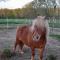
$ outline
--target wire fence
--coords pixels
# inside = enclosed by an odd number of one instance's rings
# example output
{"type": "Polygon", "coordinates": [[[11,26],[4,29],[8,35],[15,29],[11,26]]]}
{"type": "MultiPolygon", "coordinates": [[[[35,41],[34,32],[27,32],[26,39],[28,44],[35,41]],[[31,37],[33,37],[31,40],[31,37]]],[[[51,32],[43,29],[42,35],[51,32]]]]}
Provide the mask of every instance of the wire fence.
{"type": "MultiPolygon", "coordinates": [[[[33,19],[0,19],[0,28],[4,28],[8,29],[9,28],[16,28],[18,26],[27,25],[31,25],[32,24],[32,20],[35,20],[33,19]]],[[[50,34],[54,33],[52,34],[56,34],[60,35],[60,19],[57,19],[53,17],[54,18],[49,18],[48,23],[49,23],[50,33],[50,34]]]]}
{"type": "MultiPolygon", "coordinates": [[[[3,25],[7,27],[8,24],[8,28],[10,26],[17,26],[15,25],[19,26],[17,25],[27,24],[31,24],[33,19],[0,19],[0,26],[4,26],[3,25]]],[[[60,28],[60,19],[50,18],[49,17],[48,24],[49,22],[49,27],[58,28],[60,28]]]]}

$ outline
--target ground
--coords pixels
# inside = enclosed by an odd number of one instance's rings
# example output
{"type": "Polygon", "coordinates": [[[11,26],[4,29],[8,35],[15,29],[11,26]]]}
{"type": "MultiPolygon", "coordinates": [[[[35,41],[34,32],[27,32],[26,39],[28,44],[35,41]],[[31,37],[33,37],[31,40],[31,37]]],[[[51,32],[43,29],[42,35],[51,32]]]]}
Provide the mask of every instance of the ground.
{"type": "MultiPolygon", "coordinates": [[[[14,46],[14,42],[15,42],[15,36],[16,36],[16,28],[13,28],[13,29],[0,29],[0,52],[3,51],[5,48],[10,48],[12,50],[14,46]]],[[[46,56],[50,54],[52,54],[54,55],[57,56],[57,60],[60,60],[60,41],[54,39],[53,38],[49,37],[49,39],[47,41],[46,47],[44,52],[44,59],[43,60],[45,60],[46,56]]],[[[9,59],[8,60],[30,60],[31,57],[31,51],[30,48],[24,48],[24,54],[22,55],[18,53],[16,54],[17,55],[9,59]]],[[[39,54],[36,48],[35,54],[36,51],[35,60],[38,60],[37,56],[38,57],[38,55],[39,54]]],[[[0,57],[0,60],[2,60],[0,57]]],[[[3,60],[5,60],[4,58],[3,60]]],[[[7,60],[7,59],[6,60],[7,60]]]]}

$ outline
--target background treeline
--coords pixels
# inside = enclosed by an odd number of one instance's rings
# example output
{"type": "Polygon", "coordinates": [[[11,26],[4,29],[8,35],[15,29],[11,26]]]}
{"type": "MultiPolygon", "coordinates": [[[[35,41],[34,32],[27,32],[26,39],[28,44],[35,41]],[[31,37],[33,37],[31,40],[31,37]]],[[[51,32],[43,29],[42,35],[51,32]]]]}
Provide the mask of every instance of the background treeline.
{"type": "Polygon", "coordinates": [[[0,9],[0,19],[2,19],[3,17],[3,19],[7,18],[11,19],[10,18],[12,19],[13,17],[13,19],[18,18],[34,18],[38,15],[42,15],[55,16],[60,16],[60,8],[54,8],[56,9],[52,8],[44,8],[34,9],[32,5],[33,4],[29,4],[27,5],[23,8],[13,9],[0,9]]]}
{"type": "Polygon", "coordinates": [[[34,18],[36,16],[36,12],[35,11],[32,7],[31,5],[27,5],[23,8],[13,9],[0,9],[0,18],[34,18]]]}

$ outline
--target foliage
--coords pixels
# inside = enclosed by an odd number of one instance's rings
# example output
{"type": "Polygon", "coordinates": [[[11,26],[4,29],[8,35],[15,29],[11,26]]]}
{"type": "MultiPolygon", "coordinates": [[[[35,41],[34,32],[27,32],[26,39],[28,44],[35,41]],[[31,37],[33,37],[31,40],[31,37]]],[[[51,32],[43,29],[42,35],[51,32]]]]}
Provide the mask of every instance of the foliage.
{"type": "Polygon", "coordinates": [[[20,8],[16,9],[0,9],[0,18],[34,18],[36,16],[36,12],[33,8],[31,4],[27,5],[23,8],[21,10],[20,8]]]}
{"type": "MultiPolygon", "coordinates": [[[[54,8],[44,8],[45,6],[43,7],[43,5],[47,5],[44,2],[42,6],[42,3],[41,3],[40,8],[37,8],[37,9],[33,8],[33,2],[32,2],[24,6],[23,8],[18,8],[18,9],[0,9],[0,18],[3,18],[3,19],[8,18],[10,19],[13,18],[14,20],[15,18],[21,18],[22,19],[22,18],[35,18],[37,15],[48,15],[48,16],[53,16],[54,14],[55,16],[60,16],[60,8],[57,8],[54,10],[54,8]],[[43,7],[43,8],[42,8],[43,7]]],[[[41,0],[42,1],[42,0],[41,0]]],[[[48,2],[47,2],[48,3],[48,2]]]]}
{"type": "Polygon", "coordinates": [[[56,0],[34,0],[33,6],[36,10],[37,8],[37,12],[39,10],[40,15],[41,13],[41,11],[43,15],[52,16],[59,16],[60,14],[60,10],[59,12],[60,8],[58,6],[57,8],[59,2],[57,0],[58,3],[56,3],[56,0]],[[45,14],[43,13],[45,10],[45,14]],[[39,9],[38,10],[38,8],[39,8],[39,9]],[[43,8],[44,8],[44,9],[43,10],[43,8]],[[42,8],[42,11],[41,10],[42,8]]]}
{"type": "Polygon", "coordinates": [[[9,58],[15,55],[15,53],[11,52],[10,49],[4,49],[2,53],[2,58],[3,56],[9,58]]]}
{"type": "Polygon", "coordinates": [[[48,55],[50,56],[47,56],[46,60],[57,60],[57,57],[53,55],[48,55]]]}

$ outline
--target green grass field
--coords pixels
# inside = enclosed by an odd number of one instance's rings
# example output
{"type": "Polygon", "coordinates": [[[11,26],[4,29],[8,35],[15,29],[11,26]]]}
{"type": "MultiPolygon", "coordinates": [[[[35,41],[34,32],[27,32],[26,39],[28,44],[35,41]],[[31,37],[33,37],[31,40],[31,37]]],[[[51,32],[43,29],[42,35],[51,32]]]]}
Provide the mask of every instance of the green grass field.
{"type": "Polygon", "coordinates": [[[11,24],[28,24],[32,22],[32,20],[30,19],[0,19],[0,24],[8,24],[6,23],[11,24]]]}
{"type": "Polygon", "coordinates": [[[60,41],[60,35],[56,35],[53,34],[49,36],[60,41]]]}
{"type": "MultiPolygon", "coordinates": [[[[32,23],[32,19],[0,19],[0,26],[1,24],[6,25],[8,22],[8,25],[14,24],[12,25],[19,24],[31,24],[32,23]]],[[[56,28],[60,28],[60,20],[56,20],[56,22],[53,22],[51,19],[49,22],[49,26],[52,27],[56,28]]]]}

